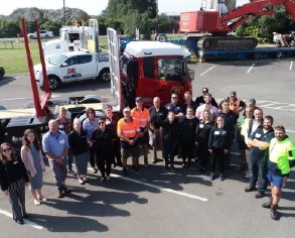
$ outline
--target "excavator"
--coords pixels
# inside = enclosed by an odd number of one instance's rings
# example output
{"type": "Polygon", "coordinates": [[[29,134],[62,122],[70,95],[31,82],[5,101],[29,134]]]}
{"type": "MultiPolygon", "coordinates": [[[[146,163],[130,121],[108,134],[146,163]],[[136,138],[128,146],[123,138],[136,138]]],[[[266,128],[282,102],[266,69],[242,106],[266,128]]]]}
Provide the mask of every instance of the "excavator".
{"type": "Polygon", "coordinates": [[[187,34],[187,40],[190,41],[197,42],[199,49],[208,51],[215,50],[251,50],[257,47],[257,39],[253,37],[236,37],[231,34],[234,30],[248,20],[252,16],[259,16],[272,15],[276,13],[273,8],[275,6],[283,5],[286,11],[290,16],[291,19],[295,20],[295,0],[251,0],[247,3],[241,6],[236,8],[236,0],[202,0],[201,6],[200,10],[191,12],[182,12],[180,16],[180,32],[183,32],[187,34]]]}

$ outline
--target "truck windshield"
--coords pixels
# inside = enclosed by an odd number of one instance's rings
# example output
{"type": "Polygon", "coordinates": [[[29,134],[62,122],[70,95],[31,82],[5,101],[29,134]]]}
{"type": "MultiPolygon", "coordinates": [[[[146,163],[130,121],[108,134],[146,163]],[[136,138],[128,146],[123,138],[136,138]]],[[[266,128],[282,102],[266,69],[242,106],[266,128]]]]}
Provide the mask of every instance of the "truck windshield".
{"type": "Polygon", "coordinates": [[[67,56],[66,56],[62,54],[60,55],[55,55],[48,57],[48,63],[49,63],[56,66],[60,66],[65,60],[66,58],[67,60],[67,56]]]}
{"type": "Polygon", "coordinates": [[[182,79],[182,75],[184,71],[183,66],[183,60],[180,58],[163,58],[158,60],[158,71],[160,79],[173,80],[180,80],[182,79]]]}

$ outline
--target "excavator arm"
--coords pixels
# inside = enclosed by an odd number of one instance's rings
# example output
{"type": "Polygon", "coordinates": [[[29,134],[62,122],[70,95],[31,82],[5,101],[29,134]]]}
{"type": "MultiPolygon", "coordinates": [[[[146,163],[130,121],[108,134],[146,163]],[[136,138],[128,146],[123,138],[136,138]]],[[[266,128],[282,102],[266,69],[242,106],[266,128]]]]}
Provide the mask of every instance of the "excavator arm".
{"type": "Polygon", "coordinates": [[[280,5],[283,5],[290,16],[294,21],[295,19],[295,1],[293,0],[254,0],[254,1],[232,10],[227,13],[220,18],[222,26],[223,25],[227,25],[229,31],[231,31],[235,29],[242,24],[251,16],[255,16],[272,15],[276,13],[272,8],[272,7],[280,5]],[[231,21],[229,25],[228,22],[231,21]]]}

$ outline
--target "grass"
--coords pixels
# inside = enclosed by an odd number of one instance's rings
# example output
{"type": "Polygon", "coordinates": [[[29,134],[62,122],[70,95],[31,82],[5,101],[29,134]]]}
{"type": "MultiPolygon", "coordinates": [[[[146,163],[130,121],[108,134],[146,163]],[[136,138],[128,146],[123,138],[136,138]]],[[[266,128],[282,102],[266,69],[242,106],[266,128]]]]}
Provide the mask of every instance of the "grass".
{"type": "MultiPolygon", "coordinates": [[[[28,73],[27,59],[24,44],[24,42],[18,42],[14,41],[13,44],[13,49],[10,43],[8,45],[6,42],[6,49],[5,47],[5,43],[4,41],[0,41],[0,64],[5,68],[6,74],[7,75],[11,75],[23,73],[28,73]]],[[[30,41],[30,46],[31,56],[34,64],[40,63],[38,47],[36,41],[32,41],[31,43],[30,41]]]]}
{"type": "MultiPolygon", "coordinates": [[[[17,74],[28,73],[27,59],[24,45],[24,41],[17,42],[15,37],[10,39],[0,39],[0,63],[5,69],[7,75],[13,75],[17,74]]],[[[31,55],[34,64],[40,63],[38,46],[36,40],[29,40],[31,55]]],[[[107,49],[107,39],[103,35],[100,39],[100,49],[105,52],[107,49]]],[[[184,38],[178,35],[170,36],[169,34],[168,39],[179,39],[184,38]]],[[[197,63],[198,60],[195,55],[192,55],[190,63],[197,63]]]]}

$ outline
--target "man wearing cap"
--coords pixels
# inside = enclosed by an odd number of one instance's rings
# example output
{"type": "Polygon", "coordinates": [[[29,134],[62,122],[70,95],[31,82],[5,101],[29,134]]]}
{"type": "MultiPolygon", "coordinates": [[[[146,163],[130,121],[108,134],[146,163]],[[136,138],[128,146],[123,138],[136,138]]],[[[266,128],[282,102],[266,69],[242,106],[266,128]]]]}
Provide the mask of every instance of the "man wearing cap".
{"type": "Polygon", "coordinates": [[[145,166],[148,166],[148,151],[149,137],[148,130],[149,132],[150,117],[149,110],[143,107],[143,99],[140,97],[136,97],[135,104],[136,102],[136,107],[131,110],[131,115],[134,121],[136,121],[140,128],[141,134],[140,132],[139,140],[138,140],[140,145],[141,145],[142,154],[144,155],[144,162],[145,166]]]}
{"type": "Polygon", "coordinates": [[[237,98],[237,95],[235,91],[231,91],[229,95],[229,106],[230,110],[231,110],[236,113],[238,119],[239,115],[239,113],[244,110],[246,106],[245,102],[244,102],[241,100],[237,98]]]}
{"type": "Polygon", "coordinates": [[[123,157],[123,172],[126,173],[127,171],[127,158],[132,155],[132,168],[137,172],[139,172],[139,163],[138,159],[140,155],[140,150],[138,144],[138,140],[140,133],[140,129],[136,121],[131,118],[130,111],[131,111],[129,107],[124,108],[123,113],[124,117],[118,121],[117,130],[118,137],[120,138],[123,157]]]}
{"type": "MultiPolygon", "coordinates": [[[[196,108],[205,103],[205,102],[204,98],[207,93],[209,93],[209,89],[207,87],[203,87],[205,88],[202,88],[202,95],[196,98],[195,100],[195,104],[196,108]]],[[[218,105],[215,99],[212,96],[211,100],[211,104],[217,108],[218,108],[218,105]]]]}
{"type": "Polygon", "coordinates": [[[200,105],[197,109],[195,114],[198,119],[200,120],[202,119],[202,115],[205,110],[209,110],[211,113],[211,118],[213,122],[217,116],[218,112],[218,108],[212,105],[212,98],[211,94],[208,93],[204,96],[205,104],[200,105]]]}

